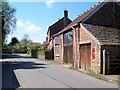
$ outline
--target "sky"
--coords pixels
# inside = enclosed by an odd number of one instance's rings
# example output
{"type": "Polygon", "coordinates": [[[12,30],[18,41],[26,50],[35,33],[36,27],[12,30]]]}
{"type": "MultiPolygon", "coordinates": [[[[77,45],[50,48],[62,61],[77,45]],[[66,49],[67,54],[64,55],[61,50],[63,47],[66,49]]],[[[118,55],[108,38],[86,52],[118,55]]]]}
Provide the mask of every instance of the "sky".
{"type": "Polygon", "coordinates": [[[7,43],[9,43],[10,42],[12,37],[17,37],[19,41],[22,40],[22,39],[24,35],[25,34],[29,35],[29,39],[30,39],[35,42],[38,42],[43,43],[43,41],[45,41],[47,34],[48,27],[50,26],[60,19],[64,16],[64,11],[65,9],[68,10],[68,17],[72,20],[73,20],[83,13],[90,9],[90,7],[92,7],[98,3],[99,2],[53,2],[55,1],[50,2],[46,1],[47,2],[9,2],[10,6],[15,8],[16,10],[16,11],[15,15],[17,20],[16,27],[12,34],[9,35],[7,39],[7,43]]]}

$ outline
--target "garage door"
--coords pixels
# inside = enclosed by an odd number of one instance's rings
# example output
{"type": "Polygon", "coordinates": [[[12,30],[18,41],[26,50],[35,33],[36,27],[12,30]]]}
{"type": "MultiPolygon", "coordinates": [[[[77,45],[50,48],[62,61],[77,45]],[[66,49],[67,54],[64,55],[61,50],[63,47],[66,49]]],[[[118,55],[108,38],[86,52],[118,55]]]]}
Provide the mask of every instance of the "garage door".
{"type": "Polygon", "coordinates": [[[91,44],[84,44],[80,45],[80,64],[79,62],[80,66],[79,64],[80,68],[80,69],[88,71],[92,70],[91,69],[91,44]]]}
{"type": "Polygon", "coordinates": [[[71,44],[72,45],[68,45],[64,46],[64,60],[63,58],[64,62],[64,63],[71,64],[73,64],[73,45],[71,44]]]}

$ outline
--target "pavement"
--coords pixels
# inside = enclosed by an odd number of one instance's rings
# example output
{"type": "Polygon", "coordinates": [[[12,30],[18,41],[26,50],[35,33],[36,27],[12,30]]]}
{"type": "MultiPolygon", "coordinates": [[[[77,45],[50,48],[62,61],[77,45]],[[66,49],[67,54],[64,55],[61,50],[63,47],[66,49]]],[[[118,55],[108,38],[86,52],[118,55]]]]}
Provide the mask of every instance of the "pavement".
{"type": "Polygon", "coordinates": [[[7,59],[6,57],[2,62],[2,88],[11,88],[15,89],[22,88],[72,88],[70,89],[77,88],[118,88],[118,84],[107,82],[90,76],[83,73],[66,68],[59,65],[54,64],[50,64],[47,62],[40,60],[24,56],[25,55],[6,55],[7,59]]]}

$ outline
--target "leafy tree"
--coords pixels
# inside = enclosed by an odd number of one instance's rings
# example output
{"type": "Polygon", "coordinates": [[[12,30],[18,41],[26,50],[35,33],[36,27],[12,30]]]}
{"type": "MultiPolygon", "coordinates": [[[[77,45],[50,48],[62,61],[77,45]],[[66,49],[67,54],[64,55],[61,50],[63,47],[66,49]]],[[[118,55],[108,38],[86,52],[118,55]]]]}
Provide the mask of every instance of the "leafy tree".
{"type": "Polygon", "coordinates": [[[1,9],[2,17],[2,42],[5,42],[5,40],[8,34],[10,34],[14,29],[16,25],[16,21],[15,14],[16,11],[14,7],[13,9],[9,4],[8,2],[2,2],[2,4],[1,3],[0,5],[2,5],[2,10],[1,9]]]}
{"type": "Polygon", "coordinates": [[[14,36],[11,40],[10,45],[16,45],[14,44],[19,43],[18,39],[15,37],[14,36]]]}

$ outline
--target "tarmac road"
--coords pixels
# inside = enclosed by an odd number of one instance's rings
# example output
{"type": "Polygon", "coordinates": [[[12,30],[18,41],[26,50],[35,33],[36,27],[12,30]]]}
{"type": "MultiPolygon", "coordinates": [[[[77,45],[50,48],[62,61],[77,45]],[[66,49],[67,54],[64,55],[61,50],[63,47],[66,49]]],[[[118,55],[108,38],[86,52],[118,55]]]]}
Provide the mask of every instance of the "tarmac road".
{"type": "Polygon", "coordinates": [[[118,85],[113,83],[108,82],[101,80],[95,78],[85,74],[77,71],[71,70],[62,66],[53,64],[50,64],[44,61],[39,60],[21,55],[7,55],[7,59],[2,59],[4,60],[3,63],[2,68],[3,66],[2,80],[3,84],[2,85],[3,88],[15,88],[13,89],[22,88],[118,88],[118,85]]]}

